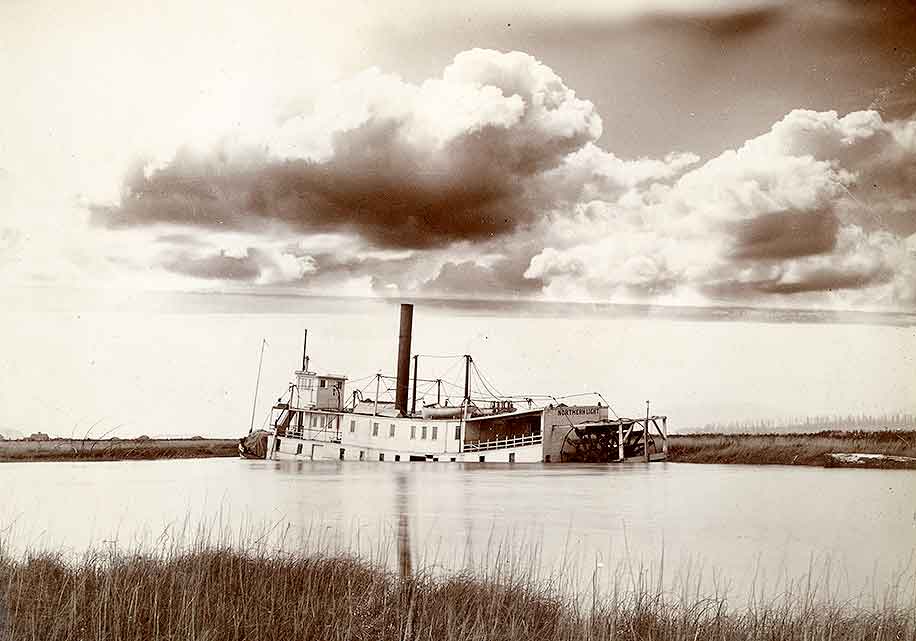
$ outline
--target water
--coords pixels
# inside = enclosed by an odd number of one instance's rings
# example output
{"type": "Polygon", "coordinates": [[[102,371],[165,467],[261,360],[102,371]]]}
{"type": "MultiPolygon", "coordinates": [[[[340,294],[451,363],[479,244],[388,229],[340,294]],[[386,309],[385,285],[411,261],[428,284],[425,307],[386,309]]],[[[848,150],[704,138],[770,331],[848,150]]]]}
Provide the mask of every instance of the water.
{"type": "Polygon", "coordinates": [[[471,567],[493,569],[499,552],[522,567],[535,567],[542,577],[563,570],[579,590],[597,575],[606,586],[616,580],[628,583],[642,569],[654,576],[663,571],[666,586],[701,583],[703,592],[725,589],[739,601],[753,590],[773,594],[811,571],[821,580],[829,570],[832,589],[843,598],[879,596],[903,575],[902,593],[912,594],[916,530],[916,472],[908,471],[700,465],[665,463],[609,466],[545,465],[496,466],[448,464],[283,462],[211,459],[139,462],[18,463],[0,464],[0,483],[6,500],[0,510],[0,534],[14,552],[45,548],[77,554],[89,548],[158,548],[193,536],[199,527],[231,534],[246,531],[249,541],[259,536],[290,549],[342,549],[395,564],[398,526],[405,517],[414,566],[448,571],[471,567]]]}

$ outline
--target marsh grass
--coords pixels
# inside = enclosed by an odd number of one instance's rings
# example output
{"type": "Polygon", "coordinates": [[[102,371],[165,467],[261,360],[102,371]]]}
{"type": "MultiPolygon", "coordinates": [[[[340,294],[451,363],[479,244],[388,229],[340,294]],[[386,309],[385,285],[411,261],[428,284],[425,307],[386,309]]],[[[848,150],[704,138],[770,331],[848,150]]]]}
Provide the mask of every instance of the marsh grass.
{"type": "Polygon", "coordinates": [[[237,441],[226,439],[158,439],[142,440],[126,439],[117,441],[99,440],[56,439],[48,441],[0,441],[0,462],[47,461],[92,461],[147,460],[189,458],[238,457],[237,441]]]}
{"type": "Polygon", "coordinates": [[[526,558],[522,553],[496,550],[490,570],[441,574],[422,570],[403,577],[379,564],[344,554],[282,552],[259,545],[242,549],[203,538],[196,546],[172,546],[152,554],[97,550],[72,561],[52,553],[30,553],[17,558],[0,552],[0,626],[0,637],[12,640],[134,641],[192,639],[201,641],[318,639],[397,640],[415,639],[527,641],[545,639],[765,640],[786,639],[832,640],[916,640],[916,606],[898,603],[893,590],[864,607],[858,602],[826,599],[809,581],[774,597],[752,599],[737,608],[724,596],[702,596],[685,582],[679,595],[660,589],[652,574],[640,568],[623,568],[611,585],[571,599],[563,576],[537,578],[537,570],[499,562],[505,557],[526,558]]]}
{"type": "Polygon", "coordinates": [[[852,453],[884,454],[894,456],[916,457],[916,431],[824,431],[810,434],[698,434],[672,435],[669,442],[669,460],[678,462],[701,463],[724,463],[805,465],[823,466],[829,453],[847,452],[852,453]]]}

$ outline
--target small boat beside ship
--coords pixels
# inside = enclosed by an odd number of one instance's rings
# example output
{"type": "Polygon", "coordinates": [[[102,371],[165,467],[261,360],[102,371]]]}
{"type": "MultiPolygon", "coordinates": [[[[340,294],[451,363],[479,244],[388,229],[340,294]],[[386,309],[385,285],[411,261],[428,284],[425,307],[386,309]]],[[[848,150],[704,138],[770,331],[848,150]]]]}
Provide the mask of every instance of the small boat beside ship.
{"type": "Polygon", "coordinates": [[[366,399],[359,390],[347,393],[347,376],[312,371],[306,343],[303,347],[302,365],[285,395],[272,407],[268,430],[251,432],[239,442],[240,455],[246,458],[399,462],[520,463],[656,461],[667,458],[667,417],[648,415],[644,418],[610,418],[611,406],[598,400],[594,405],[568,405],[558,400],[538,407],[531,399],[503,398],[491,393],[485,399],[475,398],[470,385],[473,357],[464,355],[465,370],[462,402],[450,405],[448,399],[442,402],[441,380],[422,381],[437,385],[437,402],[418,406],[417,373],[420,355],[411,355],[413,305],[403,304],[401,308],[395,396],[393,401],[380,399],[381,384],[387,377],[376,375],[374,396],[366,399]],[[411,359],[414,364],[411,382],[411,359]]]}

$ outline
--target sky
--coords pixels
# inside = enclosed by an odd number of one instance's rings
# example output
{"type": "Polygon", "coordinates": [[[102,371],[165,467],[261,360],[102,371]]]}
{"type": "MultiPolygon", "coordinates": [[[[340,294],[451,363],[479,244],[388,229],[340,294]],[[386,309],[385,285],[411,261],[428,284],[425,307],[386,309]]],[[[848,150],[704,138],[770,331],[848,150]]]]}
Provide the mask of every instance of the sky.
{"type": "Polygon", "coordinates": [[[54,2],[8,0],[0,5],[0,75],[6,87],[0,106],[0,287],[50,291],[239,291],[366,296],[522,299],[913,311],[916,307],[916,9],[910,2],[647,1],[400,3],[336,2],[54,2]]]}

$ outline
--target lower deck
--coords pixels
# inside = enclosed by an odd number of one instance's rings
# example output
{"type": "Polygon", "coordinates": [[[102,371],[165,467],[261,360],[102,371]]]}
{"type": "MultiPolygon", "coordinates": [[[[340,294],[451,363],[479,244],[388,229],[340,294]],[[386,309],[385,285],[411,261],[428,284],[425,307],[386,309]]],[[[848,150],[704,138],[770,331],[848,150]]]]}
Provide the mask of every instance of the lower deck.
{"type": "Polygon", "coordinates": [[[350,461],[403,462],[470,462],[531,463],[543,461],[543,450],[540,436],[470,444],[460,451],[430,452],[405,448],[380,446],[349,441],[342,439],[338,441],[320,441],[288,435],[279,437],[272,435],[268,438],[268,457],[277,460],[350,461]]]}

